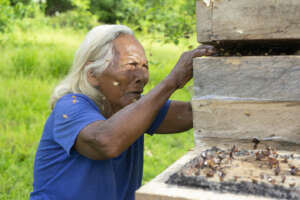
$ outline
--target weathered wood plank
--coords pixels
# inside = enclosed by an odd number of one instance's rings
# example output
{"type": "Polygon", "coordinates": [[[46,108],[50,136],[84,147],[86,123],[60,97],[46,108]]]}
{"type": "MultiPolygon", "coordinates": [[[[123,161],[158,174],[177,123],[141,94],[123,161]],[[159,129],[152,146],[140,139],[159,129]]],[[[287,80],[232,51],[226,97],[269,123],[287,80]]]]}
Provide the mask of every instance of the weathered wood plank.
{"type": "Polygon", "coordinates": [[[285,101],[300,101],[300,56],[251,56],[247,57],[216,57],[196,58],[194,61],[194,80],[195,98],[209,95],[222,96],[251,99],[285,101]]]}
{"type": "Polygon", "coordinates": [[[227,40],[268,40],[272,39],[276,40],[279,39],[283,40],[288,39],[300,39],[300,0],[263,0],[265,1],[257,0],[198,0],[197,6],[198,40],[200,42],[220,41],[227,40]],[[208,7],[206,2],[210,2],[208,7]]]}
{"type": "Polygon", "coordinates": [[[270,139],[300,143],[300,56],[274,56],[272,57],[220,57],[198,58],[194,60],[194,94],[193,103],[194,121],[195,137],[196,141],[204,137],[212,137],[227,138],[244,139],[256,137],[260,139],[270,139]]]}
{"type": "Polygon", "coordinates": [[[211,99],[201,100],[194,99],[192,103],[193,105],[194,123],[195,139],[195,143],[200,144],[203,137],[227,138],[242,139],[250,139],[257,138],[261,140],[274,140],[291,142],[300,144],[300,103],[278,102],[240,101],[231,101],[211,99]]]}
{"type": "Polygon", "coordinates": [[[201,37],[201,41],[210,41],[210,38],[212,34],[212,7],[213,5],[210,0],[206,1],[197,1],[196,3],[196,7],[197,13],[196,11],[197,23],[197,29],[198,33],[201,33],[201,35],[197,35],[201,37]]]}

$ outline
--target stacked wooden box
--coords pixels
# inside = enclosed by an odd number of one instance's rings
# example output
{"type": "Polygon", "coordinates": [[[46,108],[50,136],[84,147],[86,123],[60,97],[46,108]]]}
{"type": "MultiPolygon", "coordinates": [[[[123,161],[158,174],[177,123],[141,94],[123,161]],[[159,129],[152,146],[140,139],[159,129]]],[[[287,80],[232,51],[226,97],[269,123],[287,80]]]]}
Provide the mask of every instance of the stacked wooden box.
{"type": "MultiPolygon", "coordinates": [[[[246,48],[250,45],[252,50],[256,48],[276,48],[290,50],[285,52],[280,50],[275,53],[259,55],[230,54],[225,56],[203,57],[194,59],[194,95],[192,100],[194,119],[195,150],[188,153],[152,181],[141,188],[136,195],[136,200],[161,199],[159,200],[204,199],[270,199],[266,198],[239,194],[223,194],[212,191],[208,191],[165,184],[165,182],[171,174],[177,171],[203,150],[212,146],[228,147],[242,139],[275,140],[281,142],[289,142],[300,144],[300,56],[296,55],[300,49],[300,0],[197,0],[197,21],[198,43],[213,44],[226,53],[226,47],[233,49],[238,45],[246,48]]],[[[300,145],[296,145],[291,153],[300,154],[300,145]]],[[[278,149],[278,151],[290,152],[285,149],[278,149]]],[[[279,148],[285,145],[278,145],[279,148]]]]}
{"type": "MultiPolygon", "coordinates": [[[[194,88],[195,94],[193,98],[195,140],[196,144],[201,137],[212,137],[244,139],[256,137],[260,139],[273,139],[300,143],[300,56],[294,55],[281,55],[287,53],[281,51],[281,54],[268,56],[268,53],[255,56],[233,56],[198,58],[194,59],[194,88]]],[[[273,48],[277,44],[276,48],[288,49],[287,45],[296,50],[300,50],[300,0],[199,0],[197,4],[197,19],[198,41],[202,43],[212,43],[221,44],[226,51],[227,45],[231,46],[251,43],[258,48],[269,46],[273,48]]]]}

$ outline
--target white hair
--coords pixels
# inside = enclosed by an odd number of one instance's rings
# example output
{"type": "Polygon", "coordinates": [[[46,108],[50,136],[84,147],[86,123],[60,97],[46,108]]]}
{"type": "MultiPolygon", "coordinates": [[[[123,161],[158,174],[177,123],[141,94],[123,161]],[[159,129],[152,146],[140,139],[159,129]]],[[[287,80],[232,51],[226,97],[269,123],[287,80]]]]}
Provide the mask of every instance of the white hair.
{"type": "Polygon", "coordinates": [[[113,59],[114,54],[113,49],[113,40],[121,34],[127,34],[134,35],[132,30],[126,26],[122,25],[101,25],[96,27],[89,31],[79,48],[76,52],[73,63],[72,67],[65,79],[60,82],[56,87],[53,92],[50,101],[50,105],[52,109],[53,109],[58,99],[68,93],[80,93],[86,95],[92,99],[96,103],[99,108],[101,108],[101,101],[104,98],[100,91],[95,88],[88,82],[87,75],[89,70],[93,70],[93,73],[97,74],[101,73],[109,66],[113,59]]]}

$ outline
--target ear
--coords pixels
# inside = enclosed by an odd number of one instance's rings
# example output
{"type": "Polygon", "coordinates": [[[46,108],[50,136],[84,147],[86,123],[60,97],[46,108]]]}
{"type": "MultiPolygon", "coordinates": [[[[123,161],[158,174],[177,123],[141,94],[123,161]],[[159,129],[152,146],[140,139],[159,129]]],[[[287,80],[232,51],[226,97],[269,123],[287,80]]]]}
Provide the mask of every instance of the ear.
{"type": "Polygon", "coordinates": [[[93,70],[90,69],[87,74],[87,79],[90,84],[94,87],[95,87],[95,88],[99,86],[99,82],[96,75],[93,71],[93,70]]]}

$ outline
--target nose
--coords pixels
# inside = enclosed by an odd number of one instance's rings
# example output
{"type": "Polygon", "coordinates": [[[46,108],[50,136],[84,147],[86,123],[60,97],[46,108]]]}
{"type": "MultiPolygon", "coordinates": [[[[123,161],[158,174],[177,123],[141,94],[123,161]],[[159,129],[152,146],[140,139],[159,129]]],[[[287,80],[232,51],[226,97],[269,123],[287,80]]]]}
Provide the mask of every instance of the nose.
{"type": "Polygon", "coordinates": [[[149,73],[148,71],[143,69],[138,69],[140,70],[136,70],[135,75],[135,83],[144,86],[147,84],[149,77],[149,73]]]}

